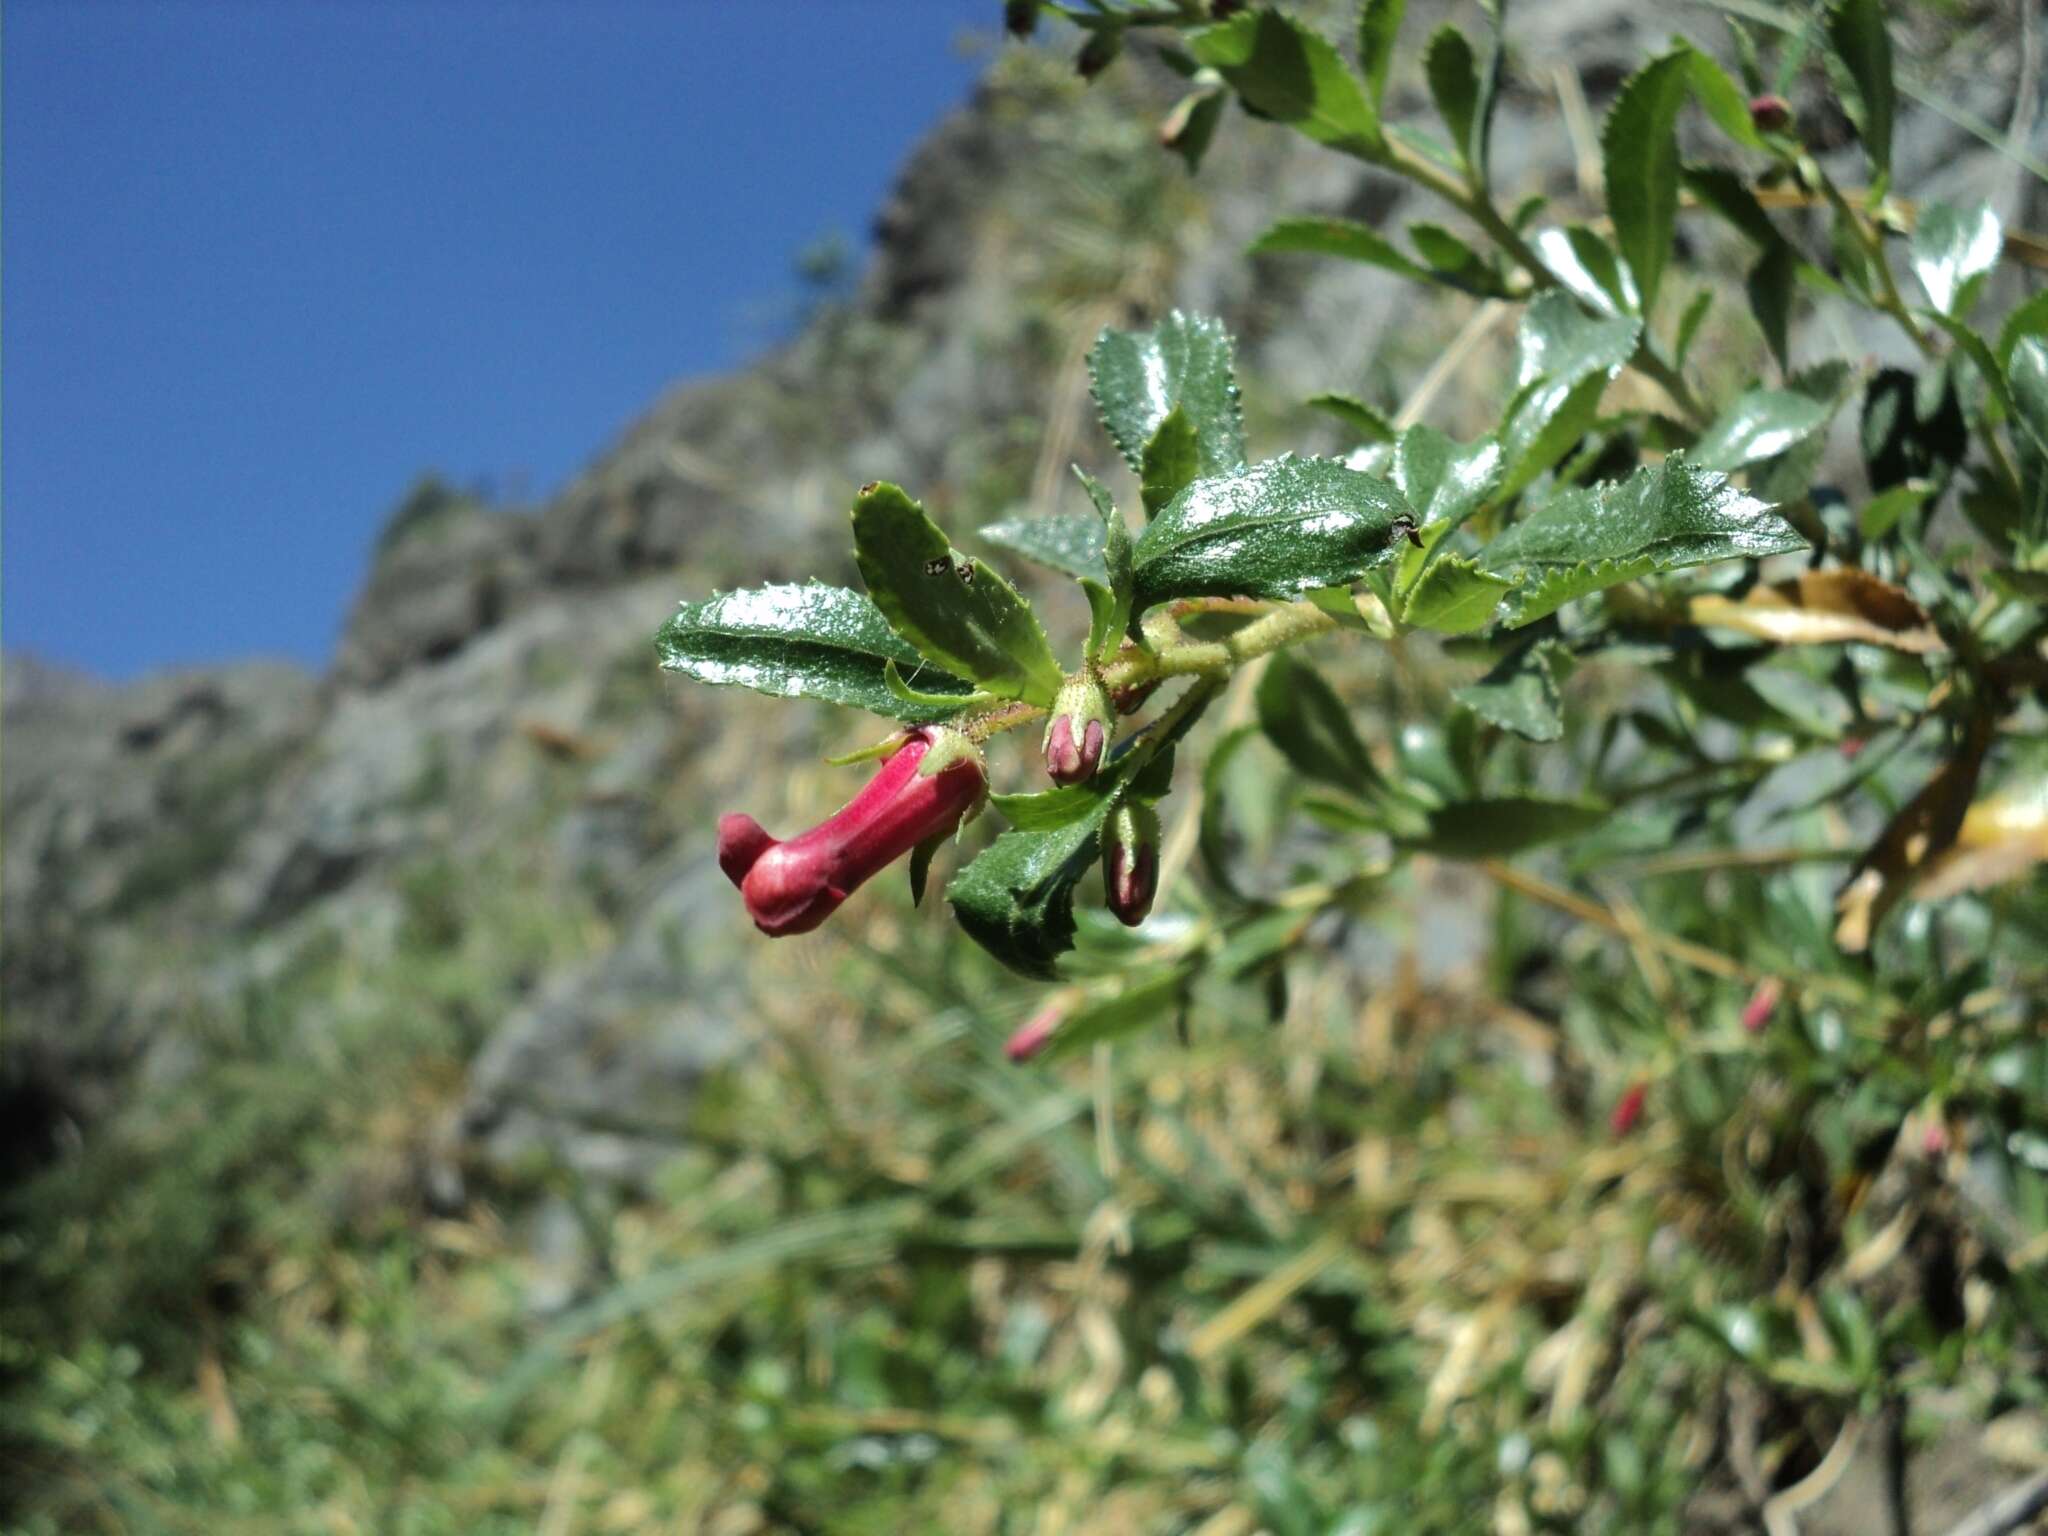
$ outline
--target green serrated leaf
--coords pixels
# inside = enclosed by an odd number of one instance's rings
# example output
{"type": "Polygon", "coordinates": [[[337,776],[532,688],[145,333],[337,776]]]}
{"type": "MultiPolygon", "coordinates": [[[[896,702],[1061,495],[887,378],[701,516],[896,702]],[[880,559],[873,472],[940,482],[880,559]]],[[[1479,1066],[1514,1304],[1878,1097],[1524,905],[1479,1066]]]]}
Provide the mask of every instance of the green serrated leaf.
{"type": "Polygon", "coordinates": [[[1354,220],[1331,217],[1291,217],[1276,222],[1249,247],[1250,254],[1302,253],[1331,256],[1376,266],[1415,281],[1431,281],[1433,276],[1429,269],[1414,261],[1371,227],[1354,220]]]}
{"type": "Polygon", "coordinates": [[[921,906],[927,885],[931,862],[939,848],[943,846],[951,834],[941,833],[924,840],[913,848],[908,864],[908,876],[913,907],[921,906]]]}
{"type": "Polygon", "coordinates": [[[1889,179],[1895,98],[1891,45],[1885,25],[1883,0],[1838,0],[1826,12],[1825,23],[1831,65],[1847,111],[1880,183],[1889,179]]]}
{"type": "Polygon", "coordinates": [[[1494,540],[1483,553],[1488,569],[1506,570],[1532,564],[1575,564],[1589,560],[1627,560],[1648,556],[1660,572],[1730,558],[1757,558],[1806,548],[1806,541],[1774,510],[1735,487],[1723,476],[1690,463],[1684,454],[1673,454],[1657,465],[1639,469],[1625,481],[1563,491],[1494,540]]]}
{"type": "Polygon", "coordinates": [[[1448,634],[1463,634],[1484,628],[1505,595],[1516,585],[1516,579],[1482,571],[1475,560],[1456,555],[1439,558],[1428,565],[1407,595],[1401,621],[1410,627],[1448,634]]]}
{"type": "Polygon", "coordinates": [[[2029,540],[2037,545],[2048,539],[2048,341],[2036,335],[2017,339],[2007,366],[2008,392],[2012,404],[2010,429],[2016,452],[2023,505],[2023,526],[2029,540]]]}
{"type": "Polygon", "coordinates": [[[965,695],[951,695],[942,690],[936,691],[916,688],[903,677],[899,663],[892,658],[884,664],[884,681],[891,694],[904,705],[921,712],[930,711],[934,716],[942,717],[957,713],[963,709],[983,706],[993,701],[994,695],[978,690],[965,695]]]}
{"type": "Polygon", "coordinates": [[[1463,445],[1430,426],[1419,424],[1402,432],[1387,463],[1387,477],[1403,495],[1423,529],[1442,524],[1455,528],[1487,502],[1502,478],[1503,455],[1499,444],[1490,438],[1463,445]]]}
{"type": "Polygon", "coordinates": [[[1443,226],[1427,221],[1417,221],[1409,225],[1409,239],[1426,264],[1432,277],[1444,285],[1481,297],[1506,297],[1509,291],[1499,272],[1468,244],[1443,226]]]}
{"type": "Polygon", "coordinates": [[[1377,156],[1381,143],[1379,116],[1364,87],[1328,40],[1277,11],[1263,9],[1242,13],[1225,22],[1191,33],[1188,49],[1202,64],[1217,70],[1245,102],[1260,115],[1287,124],[1317,142],[1369,160],[1377,156]]]}
{"type": "Polygon", "coordinates": [[[1624,560],[1598,560],[1540,567],[1523,579],[1503,619],[1505,629],[1520,629],[1554,612],[1564,604],[1648,574],[1655,568],[1655,562],[1646,555],[1624,560]]]}
{"type": "Polygon", "coordinates": [[[773,586],[718,595],[702,602],[684,605],[658,632],[657,646],[662,666],[709,684],[744,687],[781,697],[808,697],[864,709],[886,717],[920,724],[948,717],[966,705],[974,691],[970,683],[942,672],[892,631],[882,613],[866,596],[849,590],[813,583],[773,586]],[[958,695],[946,703],[914,704],[896,695],[887,684],[889,665],[912,669],[931,698],[958,695]]]}
{"type": "Polygon", "coordinates": [[[1378,109],[1384,98],[1385,86],[1405,8],[1405,0],[1363,0],[1360,10],[1358,41],[1359,66],[1366,84],[1368,100],[1378,109]]]}
{"type": "Polygon", "coordinates": [[[1285,651],[1274,654],[1258,684],[1255,699],[1260,726],[1292,766],[1303,775],[1365,799],[1384,789],[1385,784],[1354,727],[1348,708],[1316,671],[1285,651]]]}
{"type": "Polygon", "coordinates": [[[1604,176],[1609,212],[1614,224],[1616,244],[1635,279],[1643,313],[1651,312],[1673,244],[1680,177],[1675,121],[1691,85],[1694,50],[1682,46],[1642,67],[1625,83],[1602,128],[1604,176]]]}
{"type": "Polygon", "coordinates": [[[1687,457],[1702,469],[1727,472],[1774,457],[1823,429],[1833,414],[1833,404],[1796,391],[1757,388],[1743,393],[1702,433],[1687,457]]]}
{"type": "Polygon", "coordinates": [[[1333,416],[1349,425],[1368,443],[1391,442],[1396,434],[1396,429],[1384,414],[1354,397],[1337,393],[1323,393],[1308,399],[1306,403],[1333,416]]]}
{"type": "Polygon", "coordinates": [[[1117,759],[1088,784],[1032,796],[1002,797],[997,809],[1043,825],[1007,830],[955,876],[946,893],[962,928],[1002,963],[1024,975],[1051,978],[1059,956],[1072,947],[1076,926],[1072,906],[1074,888],[1099,858],[1102,823],[1161,753],[1168,751],[1191,726],[1217,692],[1215,684],[1197,683],[1151,731],[1130,741],[1117,759]]]}
{"type": "MultiPolygon", "coordinates": [[[[1690,85],[1695,98],[1723,133],[1742,147],[1761,150],[1766,146],[1751,117],[1746,96],[1716,60],[1699,49],[1689,49],[1688,68],[1690,85]]],[[[1762,94],[1760,89],[1749,95],[1762,94]]]]}
{"type": "Polygon", "coordinates": [[[1149,332],[1104,331],[1087,356],[1094,397],[1105,426],[1132,470],[1142,471],[1145,446],[1177,407],[1195,428],[1203,474],[1222,474],[1245,464],[1245,447],[1231,340],[1220,320],[1174,311],[1149,332]]]}
{"type": "Polygon", "coordinates": [[[1504,498],[1516,493],[1561,459],[1594,421],[1605,386],[1633,354],[1640,332],[1640,323],[1629,317],[1592,318],[1565,292],[1550,289],[1531,303],[1523,317],[1517,338],[1516,400],[1502,428],[1501,441],[1506,470],[1499,494],[1504,498]]]}
{"type": "Polygon", "coordinates": [[[1087,653],[1100,661],[1118,649],[1130,620],[1133,590],[1132,569],[1133,545],[1126,522],[1108,489],[1076,464],[1073,469],[1090,498],[1103,532],[1102,556],[1106,585],[1089,580],[1082,583],[1091,611],[1091,623],[1087,653]]]}
{"type": "Polygon", "coordinates": [[[1928,375],[1938,387],[1929,401],[1916,376],[1899,369],[1881,369],[1867,384],[1859,429],[1866,469],[1872,488],[1881,491],[1912,480],[1944,481],[1961,463],[1969,448],[1969,432],[1951,369],[1945,368],[1928,375]]]}
{"type": "Polygon", "coordinates": [[[1571,657],[1559,641],[1546,639],[1524,643],[1501,659],[1484,677],[1472,684],[1452,690],[1452,697],[1489,723],[1533,742],[1552,742],[1564,734],[1559,683],[1571,665],[1571,657]]]}
{"type": "Polygon", "coordinates": [[[1612,814],[1611,807],[1596,801],[1532,797],[1458,800],[1430,811],[1428,831],[1414,841],[1420,846],[1445,857],[1470,859],[1506,856],[1533,847],[1577,837],[1597,826],[1612,814]]]}
{"type": "Polygon", "coordinates": [[[1880,493],[1864,506],[1859,514],[1858,527],[1865,539],[1875,540],[1883,538],[1907,514],[1925,503],[1936,488],[1930,483],[1921,481],[1909,481],[1880,493]]]}
{"type": "Polygon", "coordinates": [[[1268,461],[1237,474],[1198,479],[1158,514],[1134,548],[1134,613],[1172,597],[1207,595],[1290,597],[1317,588],[1348,584],[1391,557],[1394,519],[1415,514],[1398,492],[1384,481],[1332,461],[1286,457],[1268,461]]]}
{"type": "Polygon", "coordinates": [[[1935,308],[1959,319],[1966,318],[1986,277],[1995,267],[2003,250],[2003,231],[1997,216],[1987,203],[1963,210],[1938,202],[1922,209],[1911,239],[1911,267],[1935,308]]]}
{"type": "Polygon", "coordinates": [[[1757,558],[1804,548],[1807,542],[1769,506],[1737,489],[1722,475],[1690,463],[1683,454],[1674,454],[1656,466],[1640,469],[1626,481],[1563,491],[1492,542],[1481,554],[1482,567],[1504,574],[1531,566],[1548,567],[1519,590],[1507,621],[1512,628],[1534,621],[1572,599],[1644,574],[1733,558],[1757,558]]]}
{"type": "Polygon", "coordinates": [[[1455,23],[1446,23],[1433,33],[1424,52],[1424,69],[1429,91],[1462,165],[1476,169],[1481,159],[1475,155],[1481,127],[1481,82],[1478,63],[1470,43],[1455,23]]]}
{"type": "Polygon", "coordinates": [[[1177,404],[1143,446],[1140,463],[1141,498],[1148,519],[1202,473],[1197,435],[1192,421],[1177,404]]]}
{"type": "Polygon", "coordinates": [[[1546,267],[1568,291],[1597,313],[1610,316],[1637,315],[1643,308],[1633,279],[1613,248],[1595,232],[1581,225],[1541,230],[1533,242],[1546,267]]]}
{"type": "Polygon", "coordinates": [[[995,571],[956,550],[919,505],[893,484],[877,483],[863,490],[852,512],[856,560],[876,606],[898,634],[943,668],[968,677],[989,693],[1049,705],[1065,677],[1034,614],[1016,590],[995,571]]]}
{"type": "Polygon", "coordinates": [[[1100,518],[1090,513],[1060,513],[1043,516],[1011,517],[981,527],[977,535],[989,543],[1075,578],[1107,583],[1108,576],[1104,561],[1104,525],[1100,518]]]}
{"type": "Polygon", "coordinates": [[[1767,251],[1786,243],[1744,179],[1733,171],[1719,166],[1685,165],[1679,173],[1684,186],[1707,207],[1760,249],[1767,251]]]}

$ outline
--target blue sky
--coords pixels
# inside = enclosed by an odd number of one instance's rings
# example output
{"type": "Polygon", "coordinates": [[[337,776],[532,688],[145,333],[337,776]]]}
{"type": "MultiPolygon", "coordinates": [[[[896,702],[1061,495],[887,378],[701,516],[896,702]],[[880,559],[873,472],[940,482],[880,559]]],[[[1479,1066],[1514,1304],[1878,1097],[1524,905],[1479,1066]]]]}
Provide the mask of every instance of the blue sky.
{"type": "Polygon", "coordinates": [[[960,46],[969,29],[994,38],[999,0],[535,0],[524,4],[460,0],[7,0],[0,109],[6,167],[0,209],[1,630],[6,644],[114,676],[257,653],[325,661],[382,518],[422,470],[545,494],[571,476],[675,378],[732,366],[772,338],[795,296],[795,253],[832,230],[866,250],[868,225],[905,153],[968,89],[987,55],[960,46]]]}

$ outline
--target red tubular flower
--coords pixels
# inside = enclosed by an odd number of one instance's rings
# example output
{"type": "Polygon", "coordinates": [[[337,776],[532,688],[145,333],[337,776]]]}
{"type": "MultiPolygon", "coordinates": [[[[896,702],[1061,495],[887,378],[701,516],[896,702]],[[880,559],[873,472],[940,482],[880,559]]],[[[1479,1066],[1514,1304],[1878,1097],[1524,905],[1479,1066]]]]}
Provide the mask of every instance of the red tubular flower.
{"type": "Polygon", "coordinates": [[[1647,1083],[1637,1082],[1629,1087],[1616,1102],[1610,1117],[1610,1131],[1616,1138],[1624,1137],[1632,1131],[1639,1120],[1644,1108],[1648,1087],[1647,1083]]]}
{"type": "Polygon", "coordinates": [[[1005,1044],[1005,1054],[1011,1062],[1021,1063],[1027,1061],[1043,1050],[1064,1021],[1070,1002],[1069,996],[1063,993],[1056,996],[1014,1032],[1005,1044]]]}
{"type": "Polygon", "coordinates": [[[1741,1023],[1746,1032],[1758,1033],[1770,1022],[1782,996],[1782,983],[1777,977],[1767,977],[1757,986],[1742,1012],[1741,1023]]]}
{"type": "Polygon", "coordinates": [[[914,729],[863,790],[839,812],[815,828],[785,842],[776,840],[748,815],[728,814],[719,822],[718,853],[720,867],[740,890],[749,914],[763,933],[774,937],[807,932],[821,925],[860,884],[929,838],[950,834],[979,802],[986,786],[980,752],[957,732],[938,726],[914,729]]]}

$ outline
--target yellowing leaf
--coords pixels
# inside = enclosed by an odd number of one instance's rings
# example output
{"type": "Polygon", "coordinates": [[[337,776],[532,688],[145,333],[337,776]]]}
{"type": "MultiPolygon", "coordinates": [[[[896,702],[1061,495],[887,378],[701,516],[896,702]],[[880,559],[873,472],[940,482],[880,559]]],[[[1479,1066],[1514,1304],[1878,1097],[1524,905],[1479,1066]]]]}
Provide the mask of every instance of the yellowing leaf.
{"type": "Polygon", "coordinates": [[[1979,800],[1967,810],[1952,847],[1936,855],[1916,880],[1912,893],[1916,900],[1931,901],[1986,888],[2022,877],[2036,865],[2048,861],[2048,777],[1979,800]]]}
{"type": "Polygon", "coordinates": [[[1687,604],[1687,618],[1694,624],[1735,630],[1780,645],[1811,645],[1853,642],[1879,645],[1916,654],[1932,654],[1946,649],[1927,612],[1901,588],[1858,569],[1841,568],[1801,573],[1797,578],[1756,588],[1740,601],[1716,594],[1696,596],[1687,604]]]}

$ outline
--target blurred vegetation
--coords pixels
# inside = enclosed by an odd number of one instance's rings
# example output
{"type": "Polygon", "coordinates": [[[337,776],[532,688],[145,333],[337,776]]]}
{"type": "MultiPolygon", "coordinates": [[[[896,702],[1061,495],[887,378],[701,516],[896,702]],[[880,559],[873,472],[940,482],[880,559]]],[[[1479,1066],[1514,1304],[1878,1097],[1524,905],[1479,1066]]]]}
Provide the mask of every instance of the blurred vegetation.
{"type": "MultiPolygon", "coordinates": [[[[1182,1022],[1037,1066],[1005,1061],[1005,1038],[1042,1002],[887,881],[801,952],[764,961],[751,1048],[708,1080],[653,1191],[628,1195],[539,1156],[518,1170],[469,1164],[447,1130],[470,1061],[534,980],[614,941],[608,895],[552,871],[542,811],[479,856],[420,849],[394,873],[396,937],[335,920],[225,996],[192,1001],[177,1082],[0,1196],[0,1520],[10,1532],[320,1533],[774,1531],[1371,1536],[1375,1533],[1736,1530],[1847,1446],[1936,1446],[1958,1428],[2002,1427],[2016,1466],[2048,1454],[2048,885],[2034,877],[1898,912],[1863,957],[1836,950],[1834,888],[1854,850],[1836,800],[1849,787],[1901,808],[1941,759],[1905,706],[1928,685],[1917,659],[1808,651],[1781,666],[1770,698],[1713,676],[1699,655],[1660,658],[1677,686],[1652,705],[1619,667],[1589,659],[1562,689],[1563,743],[1477,742],[1449,693],[1475,670],[1455,649],[1422,636],[1401,650],[1317,649],[1379,765],[1449,797],[1615,785],[1616,813],[1575,841],[1504,867],[1418,857],[1382,873],[1341,837],[1343,807],[1256,736],[1219,767],[1195,860],[1147,941],[1215,921],[1218,885],[1255,869],[1281,922],[1208,971],[1182,1022]],[[1818,701],[1848,667],[1878,714],[1838,719],[1818,701]],[[1372,903],[1325,899],[1356,879],[1372,903]]],[[[1074,342],[1168,292],[1189,194],[1141,121],[1103,113],[1014,202],[1016,224],[1053,232],[1007,360],[1071,384],[1070,425],[1086,390],[1074,342]]],[[[1077,451],[1020,416],[960,445],[945,498],[1000,511],[1077,451]]],[[[217,859],[248,767],[202,784],[117,901],[160,902],[217,859]]],[[[596,720],[620,729],[665,702],[644,649],[602,674],[596,720]]],[[[888,335],[849,318],[823,336],[818,366],[867,389],[888,335]]],[[[429,480],[386,530],[388,545],[468,514],[475,500],[429,480]]],[[[1094,914],[1079,960],[1108,972],[1139,942],[1094,914]]],[[[434,805],[470,792],[435,755],[414,793],[434,805]]],[[[829,801],[845,780],[803,767],[790,799],[829,801]]],[[[590,661],[552,654],[536,689],[590,661]]],[[[561,763],[547,793],[566,801],[581,764],[561,763]]],[[[820,711],[804,744],[843,747],[820,711]]]]}

